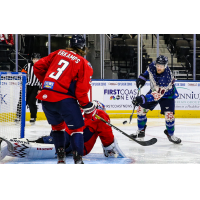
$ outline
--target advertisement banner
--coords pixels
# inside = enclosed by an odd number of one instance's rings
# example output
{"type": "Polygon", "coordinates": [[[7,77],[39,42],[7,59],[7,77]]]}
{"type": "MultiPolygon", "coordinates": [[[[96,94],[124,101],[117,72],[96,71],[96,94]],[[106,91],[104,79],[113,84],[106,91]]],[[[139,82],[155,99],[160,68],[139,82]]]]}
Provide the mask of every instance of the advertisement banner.
{"type": "MultiPolygon", "coordinates": [[[[103,95],[103,102],[106,106],[106,110],[127,110],[129,111],[133,109],[133,105],[132,102],[133,98],[137,96],[138,90],[136,86],[136,82],[134,81],[94,81],[92,82],[93,92],[93,99],[102,99],[101,95],[103,95]],[[103,85],[103,94],[100,94],[99,92],[99,88],[102,87],[103,85]],[[98,92],[94,92],[97,91],[98,91],[98,92]]],[[[150,89],[150,83],[151,82],[147,81],[144,87],[140,90],[140,95],[143,94],[145,95],[150,89]]],[[[159,109],[159,105],[154,109],[159,109]]]]}
{"type": "Polygon", "coordinates": [[[104,103],[106,107],[107,110],[132,110],[133,108],[132,102],[133,98],[137,95],[137,89],[135,83],[136,82],[126,81],[128,82],[123,81],[119,81],[115,82],[111,81],[109,83],[108,81],[105,87],[104,85],[104,103]]]}
{"type": "MultiPolygon", "coordinates": [[[[93,92],[93,99],[102,100],[105,105],[107,110],[132,110],[133,108],[132,101],[134,97],[136,97],[138,90],[136,86],[136,82],[134,81],[121,81],[114,80],[112,81],[94,81],[92,82],[93,92]],[[102,97],[103,94],[103,99],[102,97]]],[[[200,82],[186,82],[176,81],[175,85],[179,94],[179,96],[175,101],[175,110],[200,110],[200,82]]],[[[150,89],[150,83],[148,80],[141,90],[140,95],[143,94],[145,95],[150,89]]],[[[160,106],[158,105],[157,105],[154,110],[160,110],[160,106]]]]}
{"type": "Polygon", "coordinates": [[[0,83],[0,94],[1,102],[0,109],[0,113],[9,113],[16,112],[17,110],[17,106],[19,99],[21,85],[20,80],[1,80],[0,83]]]}
{"type": "Polygon", "coordinates": [[[178,82],[178,80],[175,84],[179,94],[179,97],[176,99],[175,104],[175,109],[178,110],[200,110],[200,83],[198,82],[178,82]]]}

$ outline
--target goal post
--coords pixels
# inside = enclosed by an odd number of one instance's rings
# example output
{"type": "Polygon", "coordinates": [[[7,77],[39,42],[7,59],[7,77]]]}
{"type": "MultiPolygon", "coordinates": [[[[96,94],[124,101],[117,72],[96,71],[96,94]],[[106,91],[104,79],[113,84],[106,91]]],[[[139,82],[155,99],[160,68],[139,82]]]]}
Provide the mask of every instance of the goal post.
{"type": "Polygon", "coordinates": [[[25,136],[25,127],[26,105],[26,74],[21,72],[0,72],[0,100],[1,98],[0,107],[0,137],[3,137],[8,139],[13,138],[24,138],[25,136]]]}

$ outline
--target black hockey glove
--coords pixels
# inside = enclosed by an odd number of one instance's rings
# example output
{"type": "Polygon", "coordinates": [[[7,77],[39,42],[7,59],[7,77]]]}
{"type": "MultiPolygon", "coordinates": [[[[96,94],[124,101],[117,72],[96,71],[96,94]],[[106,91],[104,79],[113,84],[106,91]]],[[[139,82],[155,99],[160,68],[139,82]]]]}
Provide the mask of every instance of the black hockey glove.
{"type": "Polygon", "coordinates": [[[138,96],[134,98],[132,102],[134,106],[138,106],[142,104],[145,104],[147,101],[146,97],[143,95],[139,96],[138,96]]]}
{"type": "Polygon", "coordinates": [[[138,87],[142,88],[145,84],[147,79],[146,78],[142,73],[139,77],[138,79],[137,77],[136,84],[137,88],[140,88],[138,87]]]}

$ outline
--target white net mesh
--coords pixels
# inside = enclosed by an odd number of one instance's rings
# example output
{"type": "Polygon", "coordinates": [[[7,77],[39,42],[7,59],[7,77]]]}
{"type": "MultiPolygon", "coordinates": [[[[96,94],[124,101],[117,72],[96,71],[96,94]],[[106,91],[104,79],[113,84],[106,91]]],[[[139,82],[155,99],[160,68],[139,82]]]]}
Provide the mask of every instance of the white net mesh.
{"type": "Polygon", "coordinates": [[[0,100],[1,98],[0,107],[0,137],[11,138],[20,138],[23,126],[22,128],[21,108],[22,110],[22,75],[18,74],[14,74],[9,73],[5,74],[1,74],[0,79],[0,100]]]}

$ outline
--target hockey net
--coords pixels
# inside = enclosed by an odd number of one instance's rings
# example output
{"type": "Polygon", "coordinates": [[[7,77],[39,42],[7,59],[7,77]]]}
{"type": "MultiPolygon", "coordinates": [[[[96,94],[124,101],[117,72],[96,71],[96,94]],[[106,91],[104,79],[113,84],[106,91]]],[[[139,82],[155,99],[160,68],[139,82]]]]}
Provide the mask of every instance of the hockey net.
{"type": "Polygon", "coordinates": [[[0,96],[1,100],[0,107],[0,137],[3,137],[8,139],[13,138],[23,138],[24,136],[25,120],[25,115],[26,103],[25,99],[26,81],[26,74],[15,72],[0,72],[0,96]]]}

